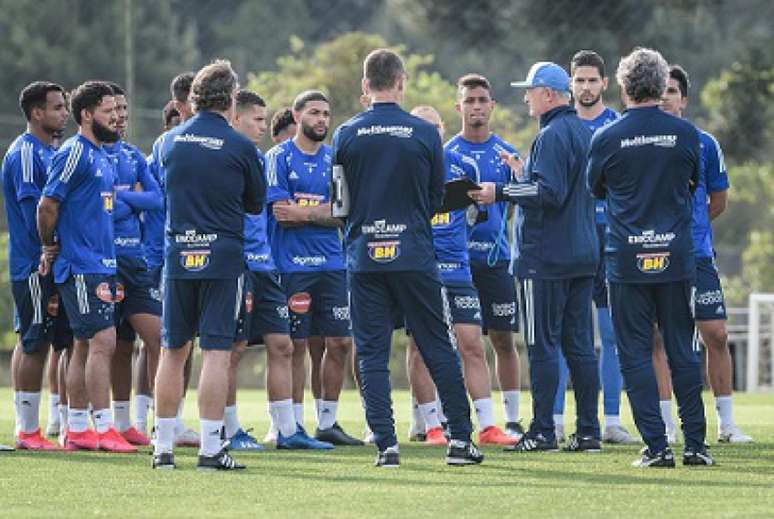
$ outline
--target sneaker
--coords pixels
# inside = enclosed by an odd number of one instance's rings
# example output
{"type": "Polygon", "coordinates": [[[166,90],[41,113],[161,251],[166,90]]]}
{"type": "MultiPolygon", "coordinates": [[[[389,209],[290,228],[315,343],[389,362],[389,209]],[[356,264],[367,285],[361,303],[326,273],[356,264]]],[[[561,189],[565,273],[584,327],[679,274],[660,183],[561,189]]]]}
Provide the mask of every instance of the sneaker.
{"type": "Polygon", "coordinates": [[[564,425],[562,424],[556,424],[555,427],[555,434],[556,442],[559,443],[564,443],[565,441],[565,434],[564,425]]]}
{"type": "Polygon", "coordinates": [[[751,443],[754,441],[752,437],[743,433],[739,427],[735,425],[719,430],[718,438],[718,442],[723,443],[751,443]]]}
{"type": "Polygon", "coordinates": [[[39,429],[32,433],[27,433],[19,432],[16,441],[16,448],[22,450],[45,451],[58,451],[62,449],[57,445],[51,442],[42,436],[40,429],[39,429]]]}
{"type": "Polygon", "coordinates": [[[562,449],[567,452],[590,452],[594,453],[601,452],[601,445],[600,440],[589,436],[581,437],[574,433],[575,434],[570,435],[568,444],[562,449]]]}
{"type": "Polygon", "coordinates": [[[678,437],[677,428],[675,427],[667,427],[666,430],[667,441],[669,445],[674,445],[678,443],[678,437]]]}
{"type": "Polygon", "coordinates": [[[159,454],[154,454],[152,458],[152,469],[171,470],[176,469],[176,465],[174,461],[174,457],[173,453],[163,452],[159,454]]]}
{"type": "Polygon", "coordinates": [[[378,452],[377,457],[375,461],[374,466],[378,467],[387,468],[398,468],[400,465],[399,457],[399,453],[397,447],[390,447],[382,451],[378,452]]]}
{"type": "Polygon", "coordinates": [[[479,464],[483,461],[484,457],[483,453],[478,449],[474,443],[470,441],[450,440],[447,451],[446,462],[449,465],[466,465],[479,464]]]}
{"type": "Polygon", "coordinates": [[[131,427],[125,431],[120,432],[121,436],[128,442],[133,445],[144,446],[150,445],[150,438],[135,428],[135,427],[131,427]]]}
{"type": "Polygon", "coordinates": [[[688,466],[707,466],[716,465],[714,460],[706,448],[699,450],[693,450],[686,448],[683,454],[683,465],[688,466]]]}
{"type": "Polygon", "coordinates": [[[240,428],[232,437],[228,439],[230,450],[239,451],[261,451],[265,450],[265,447],[258,443],[256,438],[249,434],[252,430],[252,429],[245,431],[240,428]]]}
{"type": "Polygon", "coordinates": [[[79,432],[65,431],[64,439],[65,443],[64,448],[67,450],[88,450],[95,451],[100,449],[99,441],[100,439],[98,434],[92,429],[86,429],[85,431],[79,432]]]}
{"type": "Polygon", "coordinates": [[[610,426],[606,426],[604,432],[602,439],[603,442],[613,444],[636,444],[640,442],[629,434],[629,433],[622,425],[612,425],[610,426]]]}
{"type": "Polygon", "coordinates": [[[293,435],[286,437],[283,436],[279,431],[276,443],[276,449],[297,450],[329,450],[334,449],[334,445],[331,443],[317,440],[308,436],[303,427],[297,426],[297,430],[293,435]]]}
{"type": "Polygon", "coordinates": [[[194,447],[198,448],[200,445],[200,441],[199,434],[193,430],[188,428],[176,435],[175,441],[175,445],[181,447],[194,447]]]}
{"type": "Polygon", "coordinates": [[[278,431],[272,422],[269,430],[264,437],[263,443],[271,443],[276,444],[278,439],[278,431]]]}
{"type": "Polygon", "coordinates": [[[363,442],[366,444],[375,444],[375,435],[371,430],[366,424],[364,431],[364,435],[363,442]]]}
{"type": "Polygon", "coordinates": [[[449,443],[444,433],[443,428],[439,426],[431,429],[426,432],[426,436],[425,443],[429,445],[434,445],[445,446],[449,443]]]}
{"type": "Polygon", "coordinates": [[[16,450],[12,447],[1,444],[0,445],[0,452],[13,452],[16,450]]]}
{"type": "Polygon", "coordinates": [[[319,440],[331,443],[335,445],[356,446],[363,446],[364,442],[347,434],[336,422],[334,425],[326,429],[317,429],[316,431],[315,438],[319,440]]]}
{"type": "Polygon", "coordinates": [[[425,442],[426,440],[426,432],[412,431],[410,429],[408,438],[410,442],[425,442]]]}
{"type": "Polygon", "coordinates": [[[98,433],[99,441],[99,448],[104,451],[118,453],[135,453],[138,451],[137,447],[131,444],[114,428],[110,427],[105,433],[98,433]]]}
{"type": "Polygon", "coordinates": [[[46,436],[51,437],[58,437],[60,433],[60,422],[51,422],[47,424],[46,431],[46,436]]]}
{"type": "Polygon", "coordinates": [[[530,437],[526,435],[514,445],[506,447],[503,451],[510,452],[531,452],[535,451],[552,452],[558,452],[559,450],[558,444],[556,439],[549,441],[541,434],[539,434],[534,437],[530,437]]]}
{"type": "Polygon", "coordinates": [[[520,440],[522,436],[524,436],[525,432],[523,427],[520,421],[515,422],[507,422],[505,425],[505,434],[517,440],[520,440]]]}
{"type": "Polygon", "coordinates": [[[632,464],[632,466],[640,468],[647,468],[651,467],[662,468],[675,468],[675,463],[674,456],[671,448],[667,447],[659,453],[652,453],[648,447],[644,447],[641,451],[641,458],[636,460],[632,464]]]}
{"type": "Polygon", "coordinates": [[[198,455],[197,470],[205,471],[224,470],[241,470],[246,468],[246,466],[238,463],[229,455],[227,449],[223,448],[220,452],[213,456],[198,455]]]}
{"type": "Polygon", "coordinates": [[[478,436],[479,444],[484,445],[495,445],[508,446],[516,444],[519,440],[516,438],[509,436],[498,427],[493,425],[479,431],[478,436]]]}

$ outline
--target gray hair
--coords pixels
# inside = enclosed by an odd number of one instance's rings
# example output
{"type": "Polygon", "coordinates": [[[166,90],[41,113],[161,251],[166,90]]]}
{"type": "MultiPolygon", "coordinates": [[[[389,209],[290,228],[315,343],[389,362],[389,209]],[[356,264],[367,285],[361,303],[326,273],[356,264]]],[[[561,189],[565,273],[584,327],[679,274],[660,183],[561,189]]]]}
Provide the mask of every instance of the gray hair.
{"type": "Polygon", "coordinates": [[[190,97],[195,111],[211,110],[216,111],[227,111],[232,107],[235,91],[238,85],[238,79],[228,60],[217,60],[203,68],[197,73],[193,80],[190,97]]]}
{"type": "Polygon", "coordinates": [[[623,57],[619,63],[616,75],[618,83],[629,98],[635,102],[641,102],[659,100],[666,88],[669,75],[669,68],[667,62],[658,51],[646,48],[636,48],[627,56],[623,57]]]}

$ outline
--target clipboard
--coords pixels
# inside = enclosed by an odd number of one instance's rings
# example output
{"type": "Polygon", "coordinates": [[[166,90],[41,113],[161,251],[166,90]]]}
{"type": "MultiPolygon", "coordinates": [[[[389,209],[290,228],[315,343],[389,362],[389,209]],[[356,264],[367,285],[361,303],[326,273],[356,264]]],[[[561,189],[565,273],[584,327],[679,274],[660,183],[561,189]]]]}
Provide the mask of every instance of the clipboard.
{"type": "Polygon", "coordinates": [[[483,189],[470,178],[464,177],[450,181],[445,184],[445,193],[442,207],[440,212],[449,212],[455,210],[464,209],[475,202],[468,196],[467,192],[473,190],[478,190],[483,189]]]}
{"type": "Polygon", "coordinates": [[[331,183],[331,216],[345,219],[349,214],[350,208],[350,195],[345,173],[343,166],[339,165],[332,166],[331,183]]]}

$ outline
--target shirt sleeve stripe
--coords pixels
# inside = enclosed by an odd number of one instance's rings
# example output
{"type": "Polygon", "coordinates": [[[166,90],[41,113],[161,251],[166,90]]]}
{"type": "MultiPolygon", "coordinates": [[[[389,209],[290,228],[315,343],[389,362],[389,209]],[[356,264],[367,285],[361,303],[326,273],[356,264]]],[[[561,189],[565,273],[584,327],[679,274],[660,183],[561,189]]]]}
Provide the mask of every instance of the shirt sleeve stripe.
{"type": "Polygon", "coordinates": [[[33,166],[32,143],[28,142],[22,143],[20,157],[21,155],[22,175],[22,181],[28,183],[33,183],[34,180],[33,175],[33,166]]]}
{"type": "Polygon", "coordinates": [[[63,183],[68,182],[76,168],[80,159],[81,154],[82,150],[82,145],[80,142],[76,142],[73,146],[71,150],[66,163],[62,174],[60,178],[63,183]]]}
{"type": "Polygon", "coordinates": [[[514,197],[518,196],[525,197],[532,197],[537,196],[538,192],[538,187],[537,183],[531,183],[529,184],[507,184],[503,189],[503,194],[508,197],[514,197]]]}

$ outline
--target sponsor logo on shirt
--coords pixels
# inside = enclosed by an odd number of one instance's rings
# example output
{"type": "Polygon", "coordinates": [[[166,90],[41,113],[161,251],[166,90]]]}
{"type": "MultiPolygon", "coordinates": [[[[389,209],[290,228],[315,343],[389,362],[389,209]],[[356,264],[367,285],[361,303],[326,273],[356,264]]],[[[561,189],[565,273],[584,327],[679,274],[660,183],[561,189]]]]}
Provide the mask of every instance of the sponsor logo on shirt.
{"type": "Polygon", "coordinates": [[[361,226],[361,232],[364,234],[372,234],[379,238],[391,238],[396,237],[403,233],[407,229],[407,225],[403,224],[391,224],[384,220],[378,220],[369,225],[367,224],[361,226]]]}
{"type": "Polygon", "coordinates": [[[113,192],[101,192],[100,194],[103,201],[103,210],[108,213],[112,213],[114,205],[113,202],[113,192]]]}
{"type": "Polygon", "coordinates": [[[393,261],[400,256],[400,241],[396,240],[391,241],[384,241],[368,242],[368,254],[371,259],[378,263],[388,263],[393,261]]]}
{"type": "Polygon", "coordinates": [[[265,254],[247,253],[246,258],[248,262],[257,263],[267,263],[270,258],[270,254],[265,254]]]}
{"type": "Polygon", "coordinates": [[[300,207],[314,207],[318,206],[325,201],[325,196],[323,195],[307,193],[295,193],[294,197],[300,207]]]}
{"type": "Polygon", "coordinates": [[[132,237],[114,237],[114,244],[119,247],[139,247],[141,243],[140,238],[132,237]]]}
{"type": "Polygon", "coordinates": [[[208,245],[217,240],[219,236],[215,233],[199,234],[196,230],[192,229],[190,230],[186,230],[184,234],[179,234],[175,235],[175,242],[179,244],[193,245],[195,246],[208,245]]]}
{"type": "Polygon", "coordinates": [[[292,295],[288,300],[288,307],[293,313],[300,314],[305,314],[309,311],[311,304],[311,297],[309,293],[305,292],[301,292],[292,295]]]}
{"type": "Polygon", "coordinates": [[[657,274],[666,271],[670,263],[669,259],[670,253],[659,253],[639,254],[636,256],[637,260],[637,266],[640,271],[646,274],[657,274]]]}
{"type": "Polygon", "coordinates": [[[668,247],[672,240],[676,237],[675,233],[670,232],[666,233],[657,233],[653,230],[647,230],[638,235],[628,235],[628,243],[632,245],[641,245],[645,248],[659,248],[668,247]]]}
{"type": "Polygon", "coordinates": [[[626,139],[622,139],[620,146],[622,148],[636,147],[648,145],[671,148],[676,146],[677,140],[677,135],[659,135],[647,136],[641,135],[626,139]]]}
{"type": "Polygon", "coordinates": [[[117,267],[117,263],[115,258],[102,258],[101,261],[104,267],[111,269],[115,269],[117,267]]]}
{"type": "Polygon", "coordinates": [[[174,137],[173,141],[176,142],[197,144],[206,149],[215,150],[220,150],[224,143],[223,139],[212,137],[196,135],[188,133],[189,134],[178,135],[174,137]]]}
{"type": "Polygon", "coordinates": [[[300,266],[307,267],[317,267],[322,265],[327,262],[327,258],[324,256],[294,256],[292,259],[292,263],[300,266]]]}
{"type": "Polygon", "coordinates": [[[452,271],[462,269],[463,265],[461,263],[453,262],[439,262],[437,265],[440,271],[452,271]]]}
{"type": "Polygon", "coordinates": [[[481,252],[486,252],[494,248],[494,242],[488,241],[469,241],[467,245],[468,249],[471,250],[481,252]]]}
{"type": "Polygon", "coordinates": [[[711,291],[703,292],[697,295],[695,301],[697,305],[706,305],[719,304],[724,302],[722,290],[713,290],[711,291]]]}
{"type": "Polygon", "coordinates": [[[386,134],[392,137],[403,138],[412,138],[414,128],[406,126],[396,125],[387,126],[377,125],[373,125],[369,127],[359,128],[357,132],[357,137],[364,136],[382,135],[386,134]]]}
{"type": "Polygon", "coordinates": [[[451,214],[448,212],[444,213],[438,213],[432,217],[431,221],[431,225],[435,227],[436,226],[448,226],[451,222],[451,214]]]}
{"type": "Polygon", "coordinates": [[[180,256],[181,266],[187,270],[193,272],[203,271],[209,264],[211,251],[207,250],[189,250],[185,251],[181,251],[180,256]]]}

